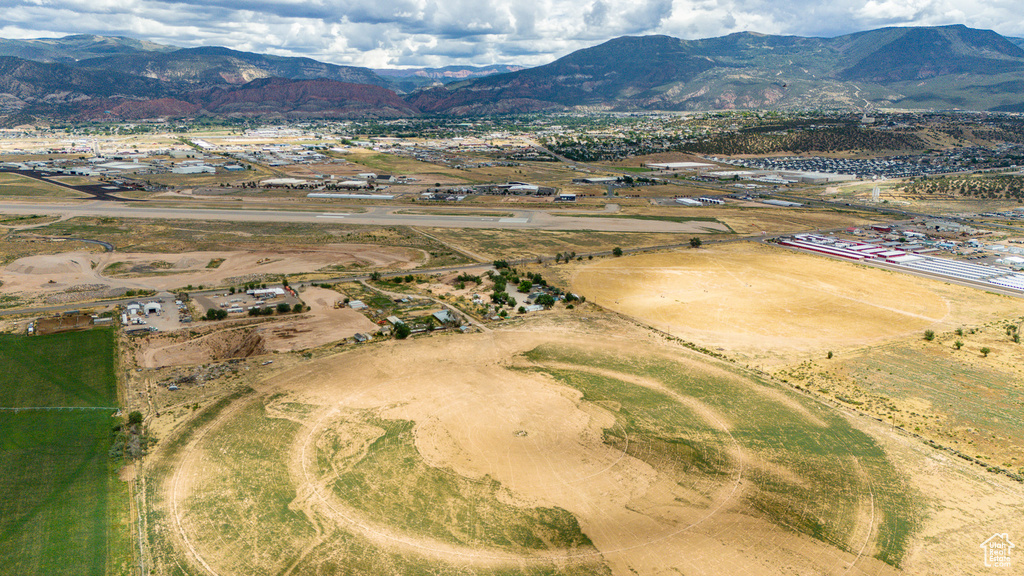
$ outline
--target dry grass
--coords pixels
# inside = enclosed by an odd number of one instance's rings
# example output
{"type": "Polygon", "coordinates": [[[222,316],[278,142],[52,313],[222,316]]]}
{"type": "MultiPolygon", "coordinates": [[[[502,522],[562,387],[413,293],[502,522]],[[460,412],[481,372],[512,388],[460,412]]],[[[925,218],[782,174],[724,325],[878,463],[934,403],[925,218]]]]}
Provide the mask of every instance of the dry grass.
{"type": "Polygon", "coordinates": [[[959,324],[986,322],[1010,313],[1017,301],[975,290],[753,243],[740,243],[667,253],[608,259],[580,266],[570,278],[573,291],[593,301],[705,346],[721,348],[751,363],[768,364],[822,356],[829,350],[840,350],[920,334],[926,329],[952,329],[959,324]]]}
{"type": "Polygon", "coordinates": [[[7,196],[39,198],[80,198],[88,196],[61,186],[12,173],[0,173],[0,196],[7,196]]]}

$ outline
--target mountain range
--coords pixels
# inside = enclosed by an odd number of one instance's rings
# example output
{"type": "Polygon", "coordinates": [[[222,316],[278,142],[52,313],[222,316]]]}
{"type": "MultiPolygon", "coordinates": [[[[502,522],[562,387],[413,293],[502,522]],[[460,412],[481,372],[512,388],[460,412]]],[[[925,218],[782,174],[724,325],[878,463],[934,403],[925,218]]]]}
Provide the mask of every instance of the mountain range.
{"type": "Polygon", "coordinates": [[[263,116],[295,118],[403,117],[429,114],[466,115],[576,109],[607,110],[832,109],[910,108],[1024,111],[1024,39],[1003,37],[994,32],[958,26],[885,28],[830,38],[767,35],[745,32],[716,38],[687,40],[664,36],[620,37],[533,68],[506,65],[385,70],[336,65],[310,59],[250,53],[218,47],[180,48],[127,38],[78,35],[58,39],[0,40],[0,114],[75,119],[136,119],[163,116],[263,116]]]}

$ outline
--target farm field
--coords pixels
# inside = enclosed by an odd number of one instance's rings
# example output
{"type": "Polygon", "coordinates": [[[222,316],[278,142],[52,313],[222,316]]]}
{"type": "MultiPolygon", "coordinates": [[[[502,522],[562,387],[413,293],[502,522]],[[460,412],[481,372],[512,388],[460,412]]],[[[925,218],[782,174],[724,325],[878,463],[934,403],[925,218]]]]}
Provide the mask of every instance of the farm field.
{"type": "Polygon", "coordinates": [[[893,466],[879,442],[832,409],[660,340],[642,329],[603,316],[582,324],[570,318],[544,317],[498,332],[394,341],[337,352],[321,350],[308,357],[279,357],[228,400],[208,405],[163,442],[146,469],[155,567],[179,574],[175,561],[203,566],[218,574],[271,573],[315,574],[344,569],[344,573],[405,574],[651,574],[667,568],[690,574],[751,573],[842,573],[852,565],[865,574],[896,574],[911,555],[920,521],[931,502],[906,487],[905,471],[893,466]],[[628,341],[635,353],[626,359],[616,352],[628,341]]]}
{"type": "Polygon", "coordinates": [[[654,327],[709,348],[717,348],[751,365],[772,366],[824,355],[828,352],[886,342],[923,333],[925,329],[950,330],[962,325],[983,323],[1016,314],[1018,300],[976,290],[748,242],[663,253],[623,257],[573,265],[559,271],[568,278],[572,291],[613,310],[632,316],[654,327]]]}
{"type": "Polygon", "coordinates": [[[115,464],[108,454],[113,437],[112,428],[121,421],[112,418],[117,402],[114,369],[114,334],[111,330],[95,329],[91,331],[32,337],[0,335],[0,407],[34,409],[0,412],[0,512],[0,574],[46,574],[97,575],[125,573],[131,554],[123,491],[115,475],[115,464]],[[44,410],[53,407],[73,407],[77,410],[44,410]]]}

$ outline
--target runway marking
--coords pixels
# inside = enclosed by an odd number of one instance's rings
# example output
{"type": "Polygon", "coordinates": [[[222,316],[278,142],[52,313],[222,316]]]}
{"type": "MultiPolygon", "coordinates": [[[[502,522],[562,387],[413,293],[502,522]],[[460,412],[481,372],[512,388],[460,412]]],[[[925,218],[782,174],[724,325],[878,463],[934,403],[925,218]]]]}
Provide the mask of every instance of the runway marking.
{"type": "Polygon", "coordinates": [[[318,218],[345,218],[349,216],[350,215],[344,214],[323,214],[315,216],[318,218]]]}
{"type": "Polygon", "coordinates": [[[527,218],[509,218],[501,218],[497,221],[500,223],[529,223],[531,219],[527,218]]]}

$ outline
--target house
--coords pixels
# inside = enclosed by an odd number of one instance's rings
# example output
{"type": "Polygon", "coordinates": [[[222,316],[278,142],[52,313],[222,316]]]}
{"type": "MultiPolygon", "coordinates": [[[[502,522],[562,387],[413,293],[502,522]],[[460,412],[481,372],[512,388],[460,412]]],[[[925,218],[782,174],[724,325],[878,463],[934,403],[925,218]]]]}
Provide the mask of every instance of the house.
{"type": "Polygon", "coordinates": [[[441,310],[440,312],[435,312],[432,316],[442,324],[442,325],[457,324],[458,320],[450,311],[446,310],[441,310]]]}
{"type": "Polygon", "coordinates": [[[363,343],[369,341],[371,337],[367,335],[361,333],[357,333],[354,335],[354,339],[359,343],[363,343]]]}

